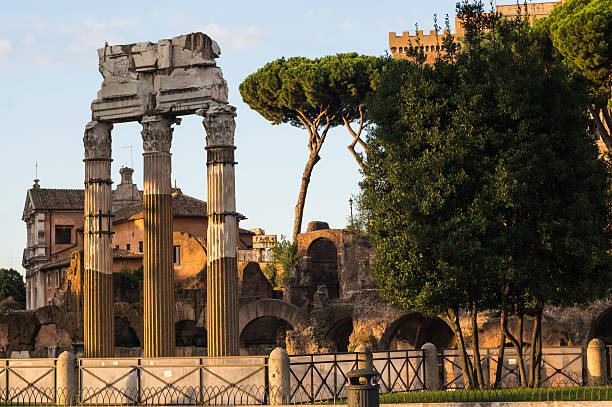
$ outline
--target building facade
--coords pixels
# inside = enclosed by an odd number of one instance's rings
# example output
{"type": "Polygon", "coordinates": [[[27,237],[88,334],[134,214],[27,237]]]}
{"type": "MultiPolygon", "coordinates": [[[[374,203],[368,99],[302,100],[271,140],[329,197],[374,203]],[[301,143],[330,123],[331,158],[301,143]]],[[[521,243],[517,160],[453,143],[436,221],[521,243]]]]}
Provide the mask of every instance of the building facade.
{"type": "MultiPolygon", "coordinates": [[[[52,189],[42,188],[36,179],[33,187],[27,191],[22,220],[26,223],[27,241],[23,254],[22,264],[26,271],[26,309],[33,310],[51,304],[57,289],[61,286],[73,252],[83,252],[84,214],[84,191],[77,189],[52,189]]],[[[123,167],[120,171],[122,181],[113,192],[113,218],[112,222],[113,272],[138,269],[143,263],[144,222],[142,193],[132,181],[133,169],[123,167]]],[[[182,193],[180,189],[174,188],[172,195],[173,225],[173,256],[175,280],[180,281],[196,276],[206,268],[207,206],[205,202],[182,193]]],[[[238,247],[241,251],[251,249],[253,232],[238,227],[238,247]]],[[[240,219],[246,218],[240,214],[240,219]]]]}
{"type": "MultiPolygon", "coordinates": [[[[400,59],[409,59],[407,52],[416,47],[423,51],[426,58],[426,63],[430,64],[434,62],[438,54],[444,50],[442,42],[442,35],[446,34],[446,31],[441,34],[432,29],[428,34],[424,34],[422,30],[416,30],[414,36],[405,30],[400,37],[394,32],[389,32],[389,49],[393,58],[400,59]]],[[[562,1],[535,3],[530,3],[526,5],[526,12],[531,22],[549,15],[553,7],[564,2],[562,1]]],[[[518,14],[517,4],[509,5],[496,5],[496,12],[507,18],[515,18],[518,14]]],[[[455,15],[455,34],[452,34],[454,38],[459,38],[463,37],[465,30],[459,17],[455,15]]],[[[521,12],[524,12],[524,5],[521,4],[521,12]]]]}

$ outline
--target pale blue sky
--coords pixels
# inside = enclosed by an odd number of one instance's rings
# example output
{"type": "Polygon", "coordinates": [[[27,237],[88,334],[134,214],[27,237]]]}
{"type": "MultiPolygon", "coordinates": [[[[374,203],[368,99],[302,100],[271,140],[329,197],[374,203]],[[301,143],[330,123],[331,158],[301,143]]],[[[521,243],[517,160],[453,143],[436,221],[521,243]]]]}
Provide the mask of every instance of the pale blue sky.
{"type": "MultiPolygon", "coordinates": [[[[203,31],[217,40],[223,52],[218,62],[229,85],[229,101],[238,108],[236,139],[238,163],[236,177],[238,210],[249,218],[240,225],[246,228],[261,227],[268,233],[291,235],[299,182],[307,156],[305,132],[287,125],[273,126],[242,102],[237,88],[245,77],[273,59],[294,56],[316,57],[341,52],[355,52],[371,55],[384,55],[388,45],[388,31],[413,31],[416,22],[425,30],[431,29],[433,13],[437,13],[441,22],[447,12],[454,19],[454,0],[408,1],[186,1],[3,1],[0,13],[0,177],[0,267],[14,267],[21,271],[21,257],[25,242],[25,226],[21,218],[26,193],[35,175],[35,160],[39,163],[39,177],[43,188],[83,188],[83,130],[90,117],[90,105],[102,80],[97,68],[97,50],[107,40],[111,45],[163,39],[195,31],[203,31]]],[[[332,228],[345,227],[349,211],[348,198],[358,191],[360,176],[357,165],[346,148],[351,138],[340,128],[330,133],[321,153],[322,159],[314,169],[304,213],[304,227],[311,220],[326,220],[332,228]]],[[[175,129],[173,145],[173,176],[183,193],[205,199],[205,134],[199,118],[188,117],[175,129]]],[[[120,181],[118,170],[123,165],[131,165],[128,146],[133,146],[134,181],[142,188],[142,146],[139,124],[118,124],[113,131],[113,178],[116,184],[120,181]]]]}

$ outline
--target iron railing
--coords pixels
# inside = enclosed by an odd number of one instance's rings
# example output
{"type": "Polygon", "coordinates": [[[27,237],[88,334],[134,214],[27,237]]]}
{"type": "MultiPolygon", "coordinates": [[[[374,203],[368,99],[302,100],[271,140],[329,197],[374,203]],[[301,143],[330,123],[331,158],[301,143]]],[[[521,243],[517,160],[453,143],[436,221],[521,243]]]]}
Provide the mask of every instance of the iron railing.
{"type": "Polygon", "coordinates": [[[345,398],[348,381],[346,373],[357,368],[358,358],[358,353],[331,353],[329,354],[315,354],[290,356],[290,400],[291,404],[302,403],[313,403],[323,401],[333,401],[345,398]]]}
{"type": "Polygon", "coordinates": [[[425,367],[423,350],[403,350],[401,351],[381,351],[373,352],[373,363],[374,367],[379,373],[380,392],[383,393],[409,391],[422,390],[424,387],[425,367]]]}
{"type": "MultiPolygon", "coordinates": [[[[550,347],[542,349],[542,362],[540,368],[540,387],[551,386],[553,381],[563,381],[568,386],[580,386],[584,381],[583,366],[585,358],[584,349],[579,347],[550,347]]],[[[460,361],[459,351],[455,349],[441,349],[439,356],[441,368],[441,385],[443,389],[464,388],[465,384],[460,361]]],[[[501,381],[498,385],[506,387],[520,387],[520,380],[519,365],[516,352],[513,348],[505,348],[504,359],[502,364],[501,381]]],[[[480,350],[481,364],[486,387],[493,387],[498,363],[497,348],[485,348],[480,350]]],[[[523,355],[526,373],[529,374],[529,353],[527,349],[523,355]]],[[[473,353],[470,349],[468,355],[473,361],[473,353]]]]}
{"type": "Polygon", "coordinates": [[[179,358],[123,358],[101,359],[78,359],[79,396],[81,404],[99,404],[111,399],[124,404],[139,405],[159,404],[166,399],[171,400],[173,404],[190,405],[206,404],[210,400],[234,398],[239,397],[249,404],[266,404],[266,393],[259,390],[267,387],[267,357],[245,357],[203,358],[177,357],[179,358]]]}

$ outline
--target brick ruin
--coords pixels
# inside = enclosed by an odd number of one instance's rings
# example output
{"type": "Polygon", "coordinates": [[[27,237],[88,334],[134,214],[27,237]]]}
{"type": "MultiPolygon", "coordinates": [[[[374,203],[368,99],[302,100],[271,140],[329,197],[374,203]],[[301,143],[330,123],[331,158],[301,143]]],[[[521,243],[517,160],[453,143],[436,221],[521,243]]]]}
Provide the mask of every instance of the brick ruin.
{"type": "MultiPolygon", "coordinates": [[[[375,255],[366,237],[346,230],[330,229],[325,222],[310,222],[307,232],[298,235],[299,266],[291,271],[283,290],[273,288],[260,269],[265,265],[255,262],[241,262],[238,267],[240,354],[268,354],[275,346],[285,346],[289,354],[348,351],[363,343],[375,349],[405,349],[420,348],[425,342],[432,342],[441,348],[454,347],[455,341],[448,321],[438,318],[429,318],[418,312],[402,312],[390,307],[380,296],[370,270],[375,255]]],[[[66,276],[51,305],[32,311],[15,310],[15,304],[5,300],[0,306],[0,352],[6,357],[25,355],[32,357],[57,355],[63,349],[71,349],[80,354],[83,348],[82,284],[83,260],[77,251],[73,256],[66,276]]],[[[543,324],[543,346],[585,346],[592,337],[599,337],[608,345],[612,345],[612,299],[608,298],[583,308],[545,309],[543,324]]],[[[206,280],[206,273],[200,273],[198,281],[189,280],[175,287],[174,315],[176,356],[206,355],[206,280]]],[[[143,330],[142,283],[123,281],[124,276],[114,273],[114,290],[115,356],[142,356],[143,330]]],[[[479,321],[481,347],[496,347],[499,339],[499,316],[493,311],[481,314],[479,321]]],[[[469,343],[470,320],[466,317],[462,322],[469,343]]],[[[526,320],[526,332],[530,329],[531,320],[526,320]]]]}

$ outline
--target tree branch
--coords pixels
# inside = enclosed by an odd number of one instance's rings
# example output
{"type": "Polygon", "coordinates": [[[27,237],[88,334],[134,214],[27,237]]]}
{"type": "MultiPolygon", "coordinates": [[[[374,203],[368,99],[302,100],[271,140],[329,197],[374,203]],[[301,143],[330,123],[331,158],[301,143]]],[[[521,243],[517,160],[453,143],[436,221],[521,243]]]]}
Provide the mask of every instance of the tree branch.
{"type": "Polygon", "coordinates": [[[612,151],[612,137],[610,134],[609,130],[611,127],[612,123],[608,124],[608,129],[607,129],[602,121],[599,113],[601,112],[605,119],[607,113],[608,120],[610,116],[608,112],[608,108],[606,107],[602,109],[597,108],[593,105],[589,105],[588,109],[598,129],[602,139],[608,151],[612,151]]]}

